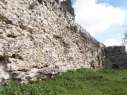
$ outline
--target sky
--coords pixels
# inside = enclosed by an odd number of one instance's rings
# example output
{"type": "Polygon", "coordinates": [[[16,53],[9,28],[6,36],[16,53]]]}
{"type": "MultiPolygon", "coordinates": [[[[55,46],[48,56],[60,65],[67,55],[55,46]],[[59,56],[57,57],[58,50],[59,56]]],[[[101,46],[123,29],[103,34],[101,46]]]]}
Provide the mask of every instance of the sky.
{"type": "Polygon", "coordinates": [[[99,41],[103,43],[108,46],[116,45],[120,45],[122,44],[122,40],[124,33],[127,29],[127,0],[72,0],[74,9],[75,9],[75,15],[76,15],[75,19],[77,23],[78,23],[84,28],[93,36],[99,41]]]}

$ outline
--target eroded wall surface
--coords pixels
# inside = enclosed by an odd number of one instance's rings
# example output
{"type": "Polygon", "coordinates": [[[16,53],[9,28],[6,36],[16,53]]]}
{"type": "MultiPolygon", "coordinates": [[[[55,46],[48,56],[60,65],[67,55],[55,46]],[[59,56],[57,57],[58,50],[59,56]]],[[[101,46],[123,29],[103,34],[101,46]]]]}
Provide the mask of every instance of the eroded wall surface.
{"type": "Polygon", "coordinates": [[[62,2],[62,3],[57,0],[0,0],[0,82],[13,79],[22,82],[26,82],[41,79],[51,78],[55,74],[69,70],[73,70],[81,68],[98,68],[102,67],[102,52],[100,43],[94,39],[91,35],[74,22],[74,10],[70,7],[66,1],[62,2]]]}

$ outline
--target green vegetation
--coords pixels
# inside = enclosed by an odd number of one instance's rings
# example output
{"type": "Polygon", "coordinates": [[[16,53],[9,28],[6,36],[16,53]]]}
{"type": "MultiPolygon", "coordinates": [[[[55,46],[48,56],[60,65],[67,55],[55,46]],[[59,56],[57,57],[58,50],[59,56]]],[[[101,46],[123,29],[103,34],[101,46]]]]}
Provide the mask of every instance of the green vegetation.
{"type": "Polygon", "coordinates": [[[25,85],[19,85],[13,82],[9,83],[9,85],[7,86],[1,86],[0,89],[0,95],[127,95],[127,70],[105,70],[95,71],[82,69],[80,70],[74,71],[70,71],[61,75],[57,76],[55,79],[51,80],[44,81],[40,81],[25,85]]]}

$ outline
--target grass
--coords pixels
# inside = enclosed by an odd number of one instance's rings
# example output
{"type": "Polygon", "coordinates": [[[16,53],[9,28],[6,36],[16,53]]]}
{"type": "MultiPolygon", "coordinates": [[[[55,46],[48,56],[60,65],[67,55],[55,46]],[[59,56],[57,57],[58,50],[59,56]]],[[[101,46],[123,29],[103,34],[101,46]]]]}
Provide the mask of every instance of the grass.
{"type": "Polygon", "coordinates": [[[25,84],[20,85],[13,82],[9,83],[9,85],[0,87],[0,95],[127,95],[127,70],[105,70],[95,71],[97,72],[90,70],[83,69],[75,71],[70,71],[61,75],[58,76],[54,79],[53,80],[41,81],[34,82],[30,84],[25,85],[25,84]]]}

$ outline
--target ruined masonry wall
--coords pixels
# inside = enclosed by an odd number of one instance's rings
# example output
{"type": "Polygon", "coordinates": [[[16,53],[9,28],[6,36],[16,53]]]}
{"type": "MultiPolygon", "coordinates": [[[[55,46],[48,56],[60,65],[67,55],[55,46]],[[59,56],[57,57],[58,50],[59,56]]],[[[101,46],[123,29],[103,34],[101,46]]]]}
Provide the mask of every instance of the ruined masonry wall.
{"type": "Polygon", "coordinates": [[[109,47],[105,47],[104,52],[105,57],[104,64],[105,68],[110,68],[119,69],[123,69],[127,68],[127,54],[125,46],[111,46],[109,47]]]}
{"type": "MultiPolygon", "coordinates": [[[[27,83],[27,82],[39,79],[44,79],[51,78],[55,74],[69,70],[75,70],[81,68],[100,68],[102,65],[102,52],[101,47],[99,42],[94,39],[91,35],[74,22],[74,15],[65,7],[61,5],[55,0],[0,0],[0,82],[11,80],[16,80],[23,83],[27,83]]],[[[65,1],[64,4],[68,4],[65,1]]]]}

